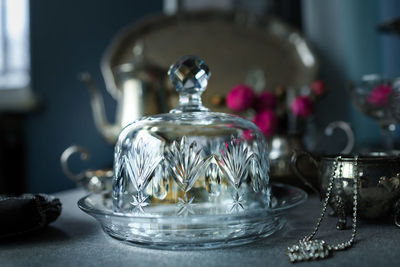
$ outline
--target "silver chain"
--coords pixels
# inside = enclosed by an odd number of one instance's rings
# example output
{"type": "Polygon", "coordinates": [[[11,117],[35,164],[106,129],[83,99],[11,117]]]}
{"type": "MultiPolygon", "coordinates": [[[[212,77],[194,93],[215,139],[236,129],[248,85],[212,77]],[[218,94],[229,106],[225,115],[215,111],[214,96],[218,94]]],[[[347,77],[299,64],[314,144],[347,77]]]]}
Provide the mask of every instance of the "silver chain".
{"type": "Polygon", "coordinates": [[[343,165],[341,156],[338,156],[335,161],[332,170],[332,172],[327,189],[326,195],[322,207],[322,211],[312,232],[310,235],[306,236],[295,245],[288,247],[286,254],[289,258],[289,262],[296,262],[306,260],[314,260],[328,257],[330,251],[338,251],[350,248],[354,243],[357,230],[357,219],[359,178],[358,163],[358,156],[355,156],[354,160],[353,169],[354,184],[353,189],[353,210],[352,231],[351,238],[347,241],[334,245],[328,245],[322,240],[312,240],[318,231],[321,223],[325,215],[332,192],[335,176],[338,169],[338,165],[340,162],[338,177],[343,177],[342,169],[343,165]]]}

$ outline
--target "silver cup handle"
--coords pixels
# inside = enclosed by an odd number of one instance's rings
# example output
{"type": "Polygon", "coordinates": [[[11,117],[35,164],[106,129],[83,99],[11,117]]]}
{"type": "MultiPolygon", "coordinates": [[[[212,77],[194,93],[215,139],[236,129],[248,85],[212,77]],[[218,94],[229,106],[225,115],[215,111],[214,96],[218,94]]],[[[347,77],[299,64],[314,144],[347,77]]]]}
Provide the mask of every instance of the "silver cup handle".
{"type": "Polygon", "coordinates": [[[85,161],[89,159],[90,155],[86,149],[80,146],[76,145],[73,145],[69,147],[61,154],[60,160],[61,164],[61,167],[65,175],[73,181],[76,182],[81,182],[85,177],[84,173],[82,172],[75,174],[71,171],[68,165],[68,161],[71,156],[76,153],[80,153],[80,158],[85,161]]]}
{"type": "Polygon", "coordinates": [[[400,199],[399,199],[395,202],[393,210],[394,216],[394,221],[396,226],[400,228],[400,199]]]}
{"type": "Polygon", "coordinates": [[[350,154],[353,149],[355,144],[355,140],[354,133],[349,123],[342,121],[334,121],[329,124],[325,129],[325,135],[329,136],[333,135],[334,130],[337,128],[343,130],[347,138],[347,142],[345,147],[340,151],[340,154],[350,154]]]}
{"type": "Polygon", "coordinates": [[[313,155],[312,156],[309,152],[297,150],[294,150],[291,158],[291,162],[290,166],[295,175],[307,186],[311,189],[313,190],[313,191],[316,195],[320,195],[320,190],[316,187],[310,183],[310,182],[306,177],[300,170],[298,166],[298,160],[303,157],[307,158],[315,167],[317,170],[319,166],[318,161],[313,155]]]}

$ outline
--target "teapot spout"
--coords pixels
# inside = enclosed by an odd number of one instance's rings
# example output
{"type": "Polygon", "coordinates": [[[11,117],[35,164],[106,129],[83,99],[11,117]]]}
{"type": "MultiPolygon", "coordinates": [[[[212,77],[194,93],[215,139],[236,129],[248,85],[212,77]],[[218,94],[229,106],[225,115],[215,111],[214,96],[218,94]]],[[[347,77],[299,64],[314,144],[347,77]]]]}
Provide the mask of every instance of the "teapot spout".
{"type": "Polygon", "coordinates": [[[121,129],[118,125],[113,125],[109,123],[106,117],[105,112],[104,101],[102,95],[100,91],[94,82],[90,74],[85,72],[79,75],[79,80],[86,84],[87,88],[89,89],[91,100],[91,106],[94,120],[97,130],[101,133],[103,137],[108,143],[113,144],[116,142],[119,133],[121,129]]]}

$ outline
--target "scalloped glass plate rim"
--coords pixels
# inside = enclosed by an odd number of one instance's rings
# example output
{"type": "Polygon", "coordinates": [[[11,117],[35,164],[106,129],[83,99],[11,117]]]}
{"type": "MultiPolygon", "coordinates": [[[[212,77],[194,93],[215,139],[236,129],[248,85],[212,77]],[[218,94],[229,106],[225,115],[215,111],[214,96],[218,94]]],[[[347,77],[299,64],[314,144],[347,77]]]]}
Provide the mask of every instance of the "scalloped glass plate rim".
{"type": "MultiPolygon", "coordinates": [[[[272,215],[278,215],[289,209],[293,208],[305,202],[308,196],[306,192],[297,187],[285,184],[275,183],[271,183],[272,191],[274,187],[292,193],[297,196],[289,202],[280,203],[278,197],[276,206],[268,209],[261,209],[235,214],[202,215],[192,215],[185,217],[176,215],[172,216],[152,216],[129,214],[117,213],[105,207],[103,209],[97,208],[87,202],[94,197],[98,197],[107,193],[102,193],[98,194],[92,193],[80,199],[77,204],[81,210],[93,216],[97,216],[97,215],[117,218],[134,219],[138,221],[143,220],[145,221],[150,220],[163,220],[163,222],[170,220],[178,220],[179,224],[184,224],[190,221],[190,222],[213,218],[217,220],[227,218],[231,221],[232,219],[237,220],[247,219],[257,216],[260,220],[259,216],[266,218],[268,218],[272,215]]],[[[271,197],[274,197],[273,193],[271,197]]]]}

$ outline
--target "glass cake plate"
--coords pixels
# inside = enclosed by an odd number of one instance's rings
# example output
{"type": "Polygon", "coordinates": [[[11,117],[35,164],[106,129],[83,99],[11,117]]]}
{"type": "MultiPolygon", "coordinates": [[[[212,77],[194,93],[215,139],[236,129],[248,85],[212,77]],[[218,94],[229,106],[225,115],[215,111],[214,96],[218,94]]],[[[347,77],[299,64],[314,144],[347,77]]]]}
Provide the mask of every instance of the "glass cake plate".
{"type": "Polygon", "coordinates": [[[179,105],[168,113],[144,117],[125,127],[120,133],[115,146],[112,192],[101,195],[90,195],[79,202],[79,207],[99,220],[104,230],[112,236],[121,240],[140,245],[158,248],[175,249],[185,249],[222,247],[242,244],[270,235],[283,227],[285,221],[283,215],[285,210],[301,202],[306,196],[301,190],[292,187],[275,185],[272,189],[269,177],[268,145],[263,134],[254,123],[238,116],[210,111],[207,107],[203,106],[201,96],[206,89],[211,72],[204,60],[195,56],[183,56],[172,64],[168,72],[171,81],[179,95],[179,105]]]}
{"type": "Polygon", "coordinates": [[[96,194],[91,194],[79,200],[78,205],[80,209],[97,219],[106,233],[115,238],[131,244],[152,248],[173,250],[182,249],[202,249],[234,246],[249,243],[271,235],[282,228],[286,221],[285,214],[287,210],[304,202],[307,198],[307,194],[302,190],[292,186],[280,184],[271,184],[271,208],[253,209],[239,213],[227,214],[218,214],[218,210],[225,207],[220,203],[209,203],[193,204],[192,208],[195,215],[187,216],[180,216],[175,214],[176,205],[162,205],[153,208],[158,210],[149,215],[120,213],[113,211],[113,205],[110,193],[96,194]],[[207,210],[214,209],[218,215],[202,214],[203,209],[207,210]]]}

